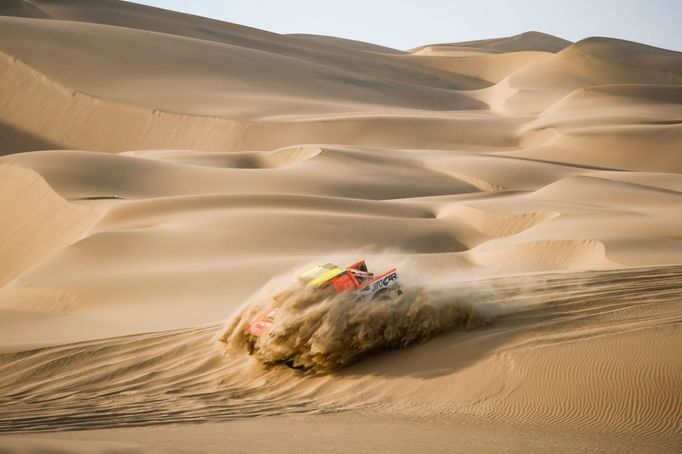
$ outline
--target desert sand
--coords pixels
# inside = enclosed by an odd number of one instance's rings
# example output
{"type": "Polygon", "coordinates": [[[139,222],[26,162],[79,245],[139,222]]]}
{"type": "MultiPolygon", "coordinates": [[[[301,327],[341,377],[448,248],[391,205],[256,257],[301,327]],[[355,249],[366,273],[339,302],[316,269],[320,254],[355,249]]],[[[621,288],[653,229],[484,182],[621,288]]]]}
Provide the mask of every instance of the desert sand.
{"type": "Polygon", "coordinates": [[[677,452],[682,448],[682,53],[600,36],[574,43],[538,32],[479,41],[427,45],[406,51],[328,36],[285,35],[118,1],[6,0],[0,6],[0,452],[677,452]],[[332,261],[345,266],[361,257],[376,271],[397,265],[406,294],[374,304],[334,300],[293,307],[260,355],[251,355],[232,342],[247,309],[286,287],[307,266],[332,261]],[[307,362],[304,371],[267,363],[284,352],[307,362]]]}

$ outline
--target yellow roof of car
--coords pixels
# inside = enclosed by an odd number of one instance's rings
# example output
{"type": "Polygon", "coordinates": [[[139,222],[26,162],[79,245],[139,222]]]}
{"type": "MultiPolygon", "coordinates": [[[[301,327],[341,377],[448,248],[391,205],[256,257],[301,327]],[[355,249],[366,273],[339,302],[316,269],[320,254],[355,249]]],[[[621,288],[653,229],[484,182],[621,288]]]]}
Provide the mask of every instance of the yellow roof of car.
{"type": "Polygon", "coordinates": [[[317,266],[303,273],[299,278],[306,288],[313,289],[319,287],[331,279],[345,272],[345,270],[331,264],[328,264],[323,266],[317,266]]]}

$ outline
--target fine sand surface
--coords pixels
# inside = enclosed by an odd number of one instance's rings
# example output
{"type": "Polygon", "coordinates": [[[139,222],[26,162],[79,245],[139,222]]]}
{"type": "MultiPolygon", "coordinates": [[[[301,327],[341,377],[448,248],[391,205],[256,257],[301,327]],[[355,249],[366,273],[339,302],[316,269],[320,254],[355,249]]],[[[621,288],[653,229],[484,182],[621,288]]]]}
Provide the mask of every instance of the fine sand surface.
{"type": "Polygon", "coordinates": [[[682,448],[682,53],[600,36],[573,43],[540,32],[462,43],[424,45],[409,52],[328,36],[283,35],[118,1],[6,0],[0,8],[0,452],[680,452],[682,448]],[[263,305],[292,282],[304,267],[329,261],[344,265],[361,258],[376,272],[397,265],[405,292],[400,298],[369,303],[339,299],[296,303],[282,313],[278,329],[253,357],[234,340],[252,305],[263,305]],[[283,354],[301,359],[308,371],[262,363],[283,354]]]}

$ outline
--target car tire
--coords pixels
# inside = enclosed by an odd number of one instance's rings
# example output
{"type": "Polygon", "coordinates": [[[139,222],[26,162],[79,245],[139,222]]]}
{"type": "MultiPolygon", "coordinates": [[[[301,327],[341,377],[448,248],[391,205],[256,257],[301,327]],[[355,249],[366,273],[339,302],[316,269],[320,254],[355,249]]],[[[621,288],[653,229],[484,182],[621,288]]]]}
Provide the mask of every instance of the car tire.
{"type": "Polygon", "coordinates": [[[379,301],[386,300],[390,299],[390,290],[388,289],[383,289],[381,290],[380,290],[372,296],[372,301],[379,301]]]}

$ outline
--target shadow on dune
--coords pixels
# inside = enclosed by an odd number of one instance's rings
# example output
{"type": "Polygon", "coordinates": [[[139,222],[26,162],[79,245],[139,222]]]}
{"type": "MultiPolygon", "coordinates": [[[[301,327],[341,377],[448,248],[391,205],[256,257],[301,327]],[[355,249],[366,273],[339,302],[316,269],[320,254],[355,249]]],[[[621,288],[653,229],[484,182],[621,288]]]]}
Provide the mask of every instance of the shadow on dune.
{"type": "Polygon", "coordinates": [[[39,137],[20,130],[12,126],[0,121],[0,156],[4,156],[10,154],[28,151],[47,150],[61,148],[56,144],[45,140],[39,137]]]}
{"type": "Polygon", "coordinates": [[[514,321],[509,317],[502,315],[486,325],[472,328],[461,327],[407,347],[395,350],[383,350],[371,352],[359,359],[357,363],[335,373],[341,377],[355,377],[369,375],[386,378],[411,377],[426,379],[449,375],[472,366],[491,354],[509,344],[530,325],[526,323],[514,321]]]}

